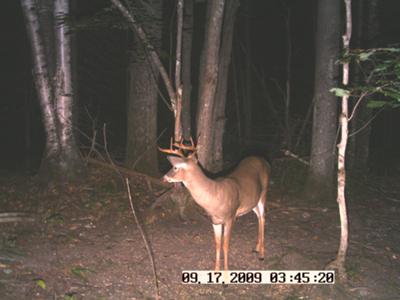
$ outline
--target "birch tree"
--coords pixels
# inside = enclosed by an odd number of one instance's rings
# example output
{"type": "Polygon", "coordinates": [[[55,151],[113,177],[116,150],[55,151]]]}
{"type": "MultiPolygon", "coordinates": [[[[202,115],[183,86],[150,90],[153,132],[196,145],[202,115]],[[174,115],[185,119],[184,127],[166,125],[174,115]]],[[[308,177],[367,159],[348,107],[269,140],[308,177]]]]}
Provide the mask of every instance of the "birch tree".
{"type": "Polygon", "coordinates": [[[31,46],[34,70],[33,77],[41,110],[46,139],[45,150],[40,171],[42,175],[47,175],[51,178],[65,177],[72,178],[83,169],[73,131],[72,115],[74,98],[73,93],[71,63],[71,38],[68,23],[59,20],[69,14],[69,0],[42,0],[38,2],[31,0],[20,0],[25,20],[28,36],[31,46]]]}
{"type": "MultiPolygon", "coordinates": [[[[348,245],[348,223],[345,192],[346,182],[346,168],[345,164],[346,160],[346,151],[348,139],[349,107],[348,108],[349,94],[345,93],[342,97],[340,117],[339,118],[339,123],[341,135],[340,136],[340,142],[338,145],[338,157],[337,186],[337,200],[339,208],[340,221],[341,225],[341,237],[336,259],[329,266],[338,269],[339,278],[343,280],[347,279],[345,267],[345,262],[348,245]]],[[[343,46],[345,54],[349,53],[352,30],[351,0],[344,0],[346,11],[346,30],[343,36],[343,46]]],[[[342,76],[342,83],[344,87],[347,87],[349,83],[349,73],[350,71],[349,62],[345,62],[343,65],[342,76]]]]}

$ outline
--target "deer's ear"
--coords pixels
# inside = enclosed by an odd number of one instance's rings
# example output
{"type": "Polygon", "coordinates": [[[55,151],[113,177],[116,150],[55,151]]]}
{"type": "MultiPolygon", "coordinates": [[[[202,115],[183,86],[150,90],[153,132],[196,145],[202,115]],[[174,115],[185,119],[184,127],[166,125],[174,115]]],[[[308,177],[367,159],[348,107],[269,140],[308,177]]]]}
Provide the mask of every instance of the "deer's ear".
{"type": "Polygon", "coordinates": [[[167,158],[172,165],[176,167],[180,167],[185,164],[186,164],[185,160],[183,158],[172,156],[167,156],[167,158]]]}

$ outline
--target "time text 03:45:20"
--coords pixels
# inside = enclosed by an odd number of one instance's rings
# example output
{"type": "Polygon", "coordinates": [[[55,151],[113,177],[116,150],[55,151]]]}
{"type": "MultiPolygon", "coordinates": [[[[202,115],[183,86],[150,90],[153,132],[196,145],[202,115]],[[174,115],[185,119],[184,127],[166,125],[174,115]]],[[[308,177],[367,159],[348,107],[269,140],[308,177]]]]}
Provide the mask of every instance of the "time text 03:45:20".
{"type": "Polygon", "coordinates": [[[335,271],[331,270],[302,270],[280,271],[249,271],[245,270],[241,271],[210,271],[189,270],[185,271],[182,271],[182,283],[185,284],[335,284],[335,271]]]}

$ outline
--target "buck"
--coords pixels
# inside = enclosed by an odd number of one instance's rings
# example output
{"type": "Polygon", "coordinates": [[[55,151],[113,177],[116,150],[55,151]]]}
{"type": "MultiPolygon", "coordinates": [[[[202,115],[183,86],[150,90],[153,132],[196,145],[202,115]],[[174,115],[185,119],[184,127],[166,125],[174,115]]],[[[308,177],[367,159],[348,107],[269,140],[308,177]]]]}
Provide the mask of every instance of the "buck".
{"type": "Polygon", "coordinates": [[[259,157],[248,157],[241,161],[234,171],[227,176],[221,177],[214,180],[207,177],[203,172],[198,163],[195,153],[185,157],[182,150],[195,150],[195,147],[189,147],[181,144],[173,146],[181,148],[179,149],[173,149],[172,142],[170,149],[160,149],[160,151],[177,155],[179,156],[167,156],[167,158],[172,165],[172,169],[164,175],[163,180],[168,182],[175,183],[181,182],[189,191],[196,203],[204,209],[211,218],[212,224],[214,231],[216,252],[215,269],[216,271],[220,270],[220,262],[221,242],[223,238],[224,269],[228,271],[228,259],[229,243],[233,224],[236,218],[252,211],[257,215],[258,221],[258,237],[256,246],[254,251],[258,253],[259,260],[264,260],[264,238],[265,216],[265,207],[270,169],[269,164],[263,159],[259,157]]]}

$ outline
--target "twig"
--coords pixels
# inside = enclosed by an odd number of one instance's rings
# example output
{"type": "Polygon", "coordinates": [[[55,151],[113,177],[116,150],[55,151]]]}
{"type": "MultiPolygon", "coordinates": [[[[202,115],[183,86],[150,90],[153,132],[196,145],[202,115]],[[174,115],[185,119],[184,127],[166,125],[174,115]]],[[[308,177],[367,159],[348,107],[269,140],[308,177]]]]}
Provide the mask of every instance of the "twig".
{"type": "Polygon", "coordinates": [[[89,118],[92,122],[92,126],[93,136],[91,142],[91,144],[89,152],[87,156],[90,157],[91,153],[94,151],[95,151],[96,142],[97,134],[96,126],[96,122],[92,116],[91,115],[86,106],[85,109],[87,113],[89,118]]]}
{"type": "Polygon", "coordinates": [[[86,156],[90,157],[91,153],[95,151],[96,140],[97,134],[97,130],[94,129],[93,136],[91,143],[90,149],[88,155],[86,156]]]}
{"type": "Polygon", "coordinates": [[[356,111],[356,110],[363,99],[363,98],[369,93],[365,92],[361,94],[356,103],[354,106],[349,118],[348,119],[349,123],[350,122],[354,115],[356,111]]]}
{"type": "Polygon", "coordinates": [[[359,128],[358,129],[354,131],[349,134],[349,137],[351,137],[356,134],[363,130],[377,117],[379,113],[383,111],[384,107],[383,107],[377,111],[374,116],[373,116],[359,128]]]}
{"type": "Polygon", "coordinates": [[[124,178],[118,167],[114,164],[113,160],[112,160],[107,148],[106,128],[106,124],[104,124],[103,129],[104,145],[107,156],[112,167],[121,178],[124,182],[126,185],[127,190],[128,194],[128,198],[130,203],[131,210],[133,214],[134,218],[143,240],[151,262],[154,277],[156,292],[156,299],[160,299],[160,295],[159,288],[156,271],[154,260],[149,244],[146,238],[142,227],[137,217],[136,212],[134,208],[132,199],[130,187],[128,178],[124,178]]]}
{"type": "Polygon", "coordinates": [[[400,201],[400,199],[398,199],[390,197],[386,197],[386,199],[391,201],[399,203],[400,201]]]}
{"type": "MultiPolygon", "coordinates": [[[[149,149],[154,146],[153,144],[150,144],[139,156],[131,166],[132,169],[134,169],[139,161],[140,161],[149,149]]],[[[157,143],[161,137],[165,132],[167,128],[164,128],[164,129],[159,135],[156,139],[155,141],[155,146],[157,146],[157,143]]]]}
{"type": "Polygon", "coordinates": [[[156,290],[156,299],[160,299],[160,294],[157,276],[156,269],[152,252],[148,242],[146,238],[142,227],[141,226],[136,214],[133,204],[130,187],[128,178],[125,178],[126,188],[127,188],[128,196],[132,213],[134,217],[134,219],[139,230],[145,245],[149,258],[151,262],[154,279],[154,282],[156,290]]]}
{"type": "Polygon", "coordinates": [[[104,147],[107,157],[109,161],[109,162],[115,171],[119,174],[122,179],[123,177],[119,170],[113,161],[109,153],[108,149],[106,133],[106,123],[104,123],[103,126],[103,131],[104,147]]]}
{"type": "Polygon", "coordinates": [[[285,149],[280,150],[287,156],[289,156],[296,159],[297,160],[304,164],[308,166],[310,165],[310,162],[307,161],[303,159],[297,155],[286,149],[285,149]]]}
{"type": "Polygon", "coordinates": [[[300,142],[305,132],[306,128],[307,125],[310,119],[312,114],[315,101],[315,96],[312,100],[312,101],[310,104],[307,112],[300,130],[297,136],[298,136],[296,143],[293,149],[297,151],[300,144],[300,142]]]}

